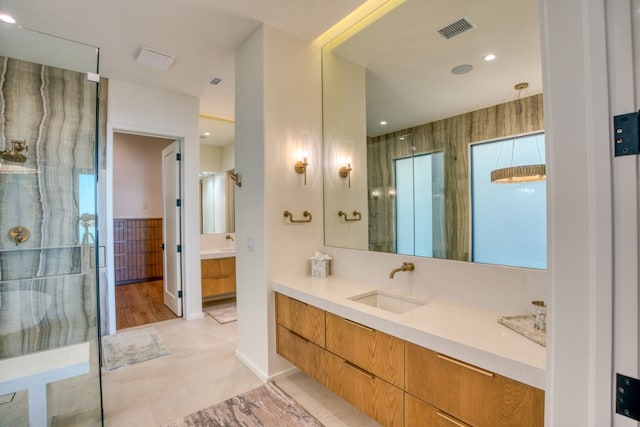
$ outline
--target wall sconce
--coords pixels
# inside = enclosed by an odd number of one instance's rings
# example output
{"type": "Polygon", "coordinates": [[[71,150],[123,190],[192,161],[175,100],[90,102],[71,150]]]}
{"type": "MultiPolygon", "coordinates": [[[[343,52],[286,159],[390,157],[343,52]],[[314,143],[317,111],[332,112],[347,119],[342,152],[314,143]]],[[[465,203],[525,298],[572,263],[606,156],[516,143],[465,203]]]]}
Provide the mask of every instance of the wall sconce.
{"type": "Polygon", "coordinates": [[[339,172],[339,176],[343,178],[348,178],[348,186],[350,189],[350,174],[352,170],[351,163],[349,159],[348,162],[347,166],[344,166],[340,167],[339,172]]]}
{"type": "Polygon", "coordinates": [[[308,165],[307,158],[306,156],[301,160],[297,161],[294,166],[294,170],[299,174],[304,174],[304,185],[308,184],[307,183],[307,167],[308,165]]]}

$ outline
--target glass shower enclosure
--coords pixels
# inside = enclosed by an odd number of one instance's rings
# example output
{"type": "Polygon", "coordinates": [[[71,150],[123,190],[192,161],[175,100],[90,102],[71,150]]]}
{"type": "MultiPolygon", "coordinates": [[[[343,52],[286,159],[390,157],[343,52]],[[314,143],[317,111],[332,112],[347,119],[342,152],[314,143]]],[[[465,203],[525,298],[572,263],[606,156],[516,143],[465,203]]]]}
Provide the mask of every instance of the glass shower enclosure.
{"type": "Polygon", "coordinates": [[[96,216],[98,84],[97,80],[98,48],[92,47],[6,24],[0,24],[0,426],[102,426],[99,358],[98,267],[101,261],[97,251],[96,216]]]}

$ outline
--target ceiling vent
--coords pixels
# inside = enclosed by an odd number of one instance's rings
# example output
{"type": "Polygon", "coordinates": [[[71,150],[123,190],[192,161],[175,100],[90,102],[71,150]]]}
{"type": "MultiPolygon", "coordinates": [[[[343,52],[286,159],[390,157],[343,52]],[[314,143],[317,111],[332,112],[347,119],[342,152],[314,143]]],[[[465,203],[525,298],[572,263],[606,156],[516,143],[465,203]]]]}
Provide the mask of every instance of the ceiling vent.
{"type": "Polygon", "coordinates": [[[222,81],[222,79],[217,77],[214,77],[209,80],[209,84],[212,85],[216,86],[217,85],[222,81]]]}
{"type": "Polygon", "coordinates": [[[438,30],[438,33],[446,39],[450,39],[469,30],[476,28],[476,25],[472,21],[465,17],[463,17],[438,30]]]}
{"type": "Polygon", "coordinates": [[[165,53],[152,49],[146,47],[142,47],[140,51],[136,57],[136,62],[145,65],[155,68],[163,70],[167,70],[171,67],[175,60],[175,57],[165,53]]]}

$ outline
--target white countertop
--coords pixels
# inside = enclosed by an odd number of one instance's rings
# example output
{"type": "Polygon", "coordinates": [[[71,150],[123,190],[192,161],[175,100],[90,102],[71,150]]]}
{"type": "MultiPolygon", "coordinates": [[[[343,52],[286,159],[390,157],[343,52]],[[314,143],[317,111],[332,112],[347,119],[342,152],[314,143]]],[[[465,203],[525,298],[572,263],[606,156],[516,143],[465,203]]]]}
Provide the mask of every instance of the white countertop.
{"type": "MultiPolygon", "coordinates": [[[[273,290],[314,306],[405,340],[543,390],[545,386],[545,348],[497,322],[505,314],[483,309],[427,298],[427,304],[402,314],[397,314],[347,299],[356,295],[376,289],[366,284],[331,276],[327,278],[313,278],[308,276],[274,279],[273,290]]],[[[384,290],[399,294],[403,292],[386,289],[384,290]]]]}
{"type": "Polygon", "coordinates": [[[227,258],[231,257],[235,257],[236,253],[235,248],[214,248],[212,249],[205,249],[200,251],[201,259],[227,258]]]}

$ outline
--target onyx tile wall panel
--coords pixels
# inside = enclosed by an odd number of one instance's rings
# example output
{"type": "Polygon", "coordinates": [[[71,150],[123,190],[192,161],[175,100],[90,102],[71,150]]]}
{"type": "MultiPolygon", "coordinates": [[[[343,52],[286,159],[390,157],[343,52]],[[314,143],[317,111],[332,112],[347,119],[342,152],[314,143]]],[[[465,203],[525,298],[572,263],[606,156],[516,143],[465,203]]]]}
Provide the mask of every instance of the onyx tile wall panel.
{"type": "Polygon", "coordinates": [[[444,247],[444,258],[468,261],[470,244],[470,220],[469,143],[498,139],[544,130],[542,93],[434,122],[368,139],[367,156],[369,203],[369,250],[395,253],[395,199],[389,192],[394,186],[393,160],[412,155],[411,147],[415,145],[415,154],[444,151],[444,187],[445,211],[444,242],[434,241],[434,247],[444,247]],[[407,135],[403,141],[398,138],[403,135],[407,135]],[[376,197],[371,193],[377,189],[376,197]]]}
{"type": "Polygon", "coordinates": [[[147,218],[125,219],[114,219],[114,246],[115,280],[116,284],[133,283],[160,279],[163,275],[162,228],[162,218],[147,218]]]}
{"type": "MultiPolygon", "coordinates": [[[[12,139],[26,140],[28,147],[25,166],[38,169],[36,174],[0,174],[0,312],[0,357],[9,357],[88,340],[97,336],[96,313],[96,274],[91,267],[92,245],[81,245],[82,238],[79,221],[82,194],[79,189],[79,175],[94,175],[96,100],[96,83],[88,81],[85,74],[4,57],[0,57],[0,150],[8,150],[12,139]],[[7,236],[8,230],[16,226],[26,226],[31,234],[29,240],[18,245],[7,236]]],[[[93,207],[93,197],[87,195],[89,204],[93,207]]]]}

